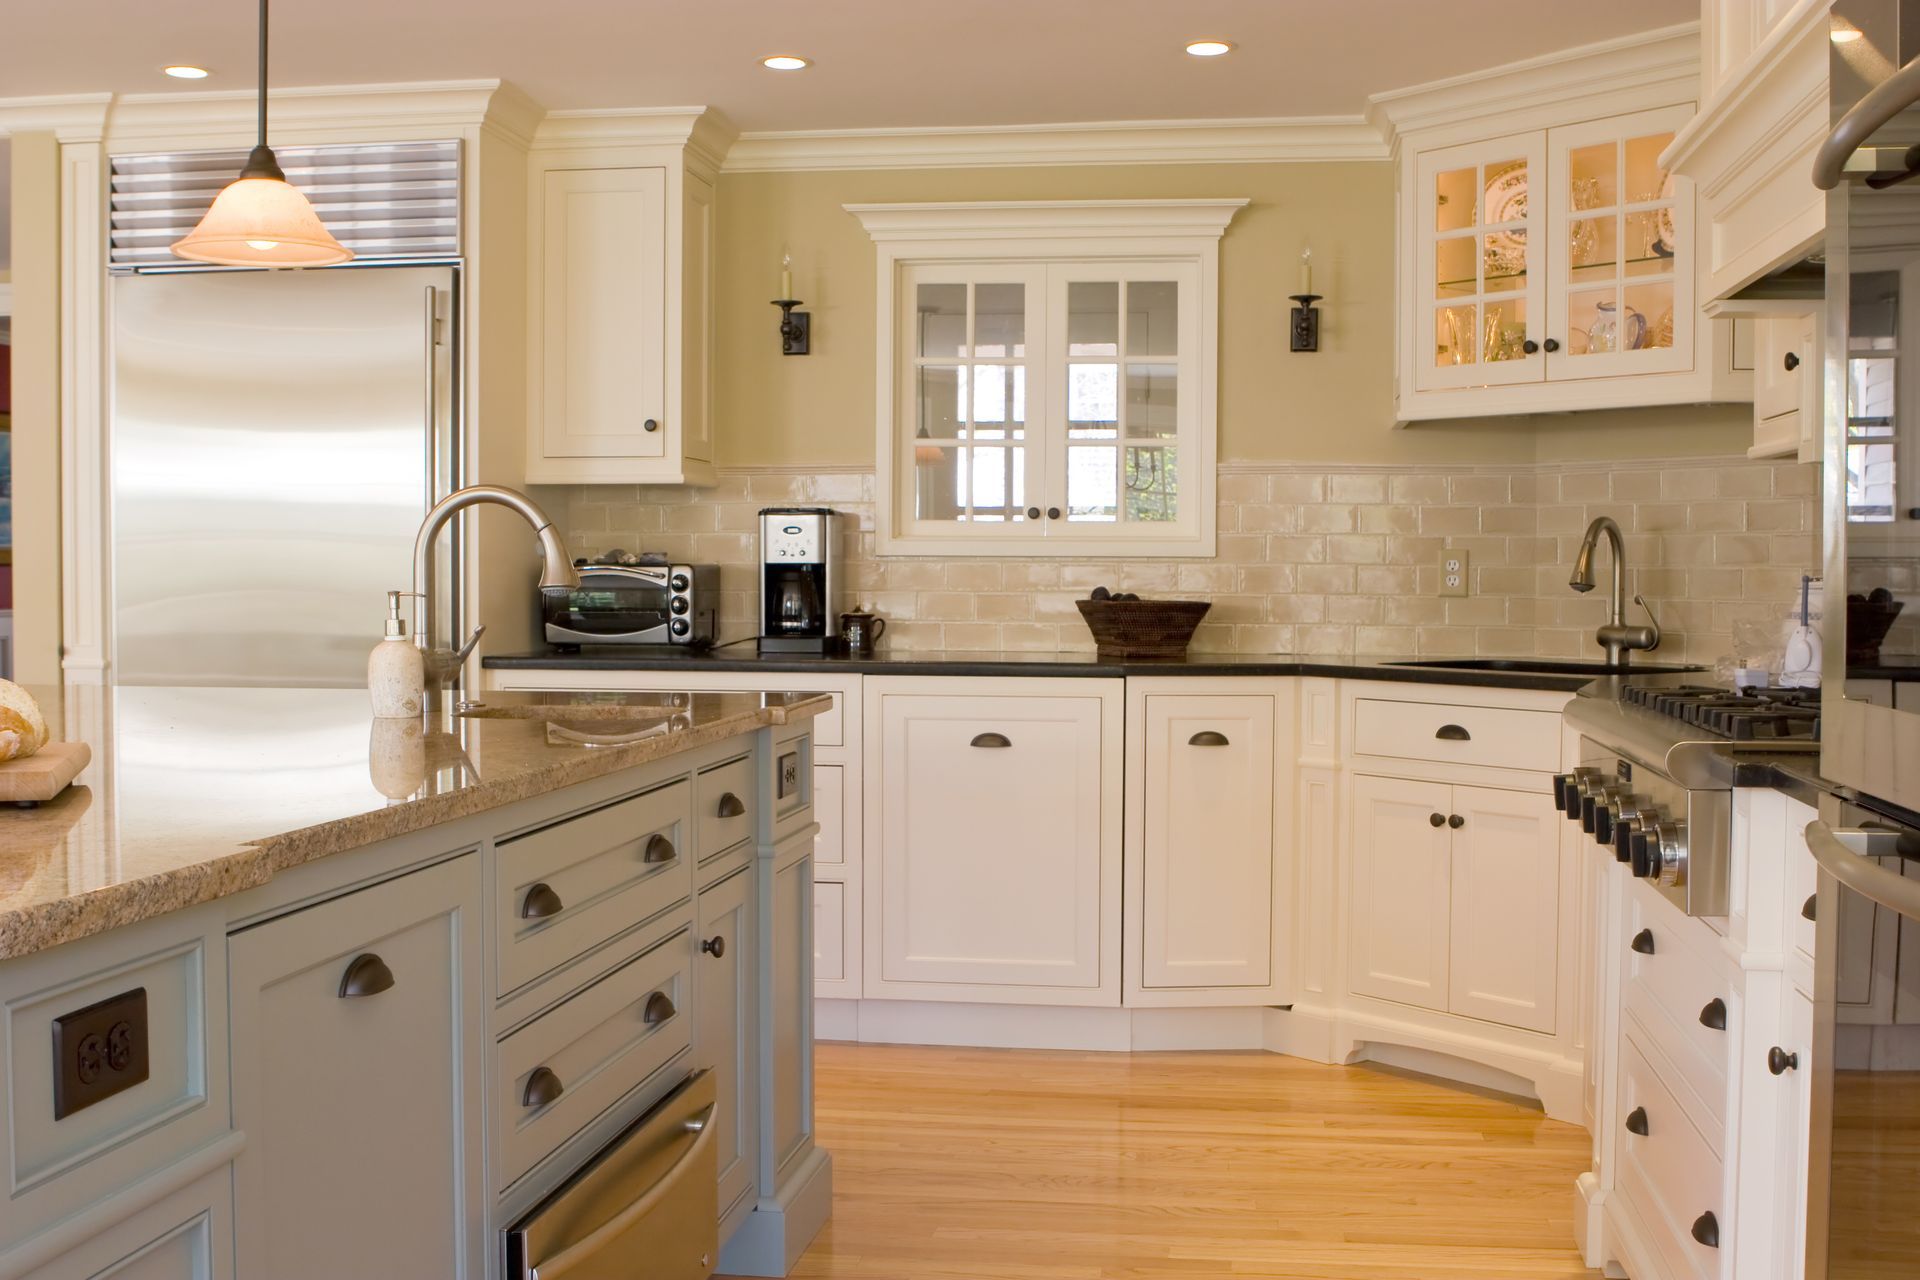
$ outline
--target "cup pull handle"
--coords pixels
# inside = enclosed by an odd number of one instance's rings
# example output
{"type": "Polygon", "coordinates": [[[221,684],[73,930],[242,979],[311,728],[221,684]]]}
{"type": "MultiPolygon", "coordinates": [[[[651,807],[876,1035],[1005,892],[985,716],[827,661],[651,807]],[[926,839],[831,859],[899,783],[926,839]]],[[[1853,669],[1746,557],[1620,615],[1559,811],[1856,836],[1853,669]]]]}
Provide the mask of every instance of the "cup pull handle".
{"type": "Polygon", "coordinates": [[[1007,748],[1011,746],[1010,739],[1005,735],[995,732],[986,732],[974,736],[971,740],[970,745],[976,748],[1007,748]]]}
{"type": "Polygon", "coordinates": [[[392,988],[396,982],[391,970],[377,954],[369,952],[360,954],[352,960],[343,974],[338,992],[339,998],[361,998],[378,994],[392,988]]]}
{"type": "Polygon", "coordinates": [[[1816,919],[1816,912],[1817,894],[1808,896],[1802,906],[1800,913],[1803,918],[1812,921],[1816,919]]]}
{"type": "Polygon", "coordinates": [[[1719,1234],[1716,1216],[1710,1210],[1699,1216],[1692,1224],[1690,1232],[1693,1239],[1704,1246],[1717,1249],[1719,1245],[1719,1234]]]}
{"type": "Polygon", "coordinates": [[[1195,733],[1189,738],[1189,745],[1198,746],[1225,746],[1230,745],[1229,740],[1226,736],[1218,732],[1209,730],[1195,733]]]}
{"type": "Polygon", "coordinates": [[[1651,929],[1643,929],[1633,937],[1630,943],[1630,947],[1634,952],[1645,955],[1655,955],[1655,942],[1651,929]]]}
{"type": "Polygon", "coordinates": [[[1644,1107],[1636,1107],[1628,1115],[1625,1122],[1627,1131],[1637,1136],[1647,1136],[1649,1132],[1648,1117],[1644,1107]]]}
{"type": "Polygon", "coordinates": [[[665,836],[657,833],[647,839],[643,855],[643,862],[650,864],[662,864],[671,862],[678,856],[672,841],[665,836]]]}
{"type": "Polygon", "coordinates": [[[535,883],[527,892],[519,914],[522,919],[545,919],[559,914],[564,908],[561,898],[547,883],[535,883]]]}
{"type": "Polygon", "coordinates": [[[564,1086],[556,1073],[546,1066],[541,1066],[534,1069],[528,1077],[522,1093],[522,1106],[529,1108],[543,1107],[557,1100],[564,1092],[564,1086]]]}
{"type": "Polygon", "coordinates": [[[1448,723],[1441,726],[1434,735],[1437,740],[1458,741],[1471,741],[1471,734],[1467,729],[1457,724],[1448,723]]]}
{"type": "Polygon", "coordinates": [[[657,1025],[673,1017],[678,1012],[671,998],[664,992],[656,991],[649,996],[643,1009],[643,1021],[650,1026],[657,1025]]]}
{"type": "Polygon", "coordinates": [[[1714,1030],[1723,1031],[1727,1030],[1727,1011],[1725,1003],[1721,998],[1715,997],[1702,1008],[1698,1019],[1701,1025],[1714,1030]]]}
{"type": "Polygon", "coordinates": [[[718,817],[725,818],[732,818],[744,815],[746,811],[744,804],[737,795],[731,792],[722,794],[718,802],[716,812],[718,817]]]}

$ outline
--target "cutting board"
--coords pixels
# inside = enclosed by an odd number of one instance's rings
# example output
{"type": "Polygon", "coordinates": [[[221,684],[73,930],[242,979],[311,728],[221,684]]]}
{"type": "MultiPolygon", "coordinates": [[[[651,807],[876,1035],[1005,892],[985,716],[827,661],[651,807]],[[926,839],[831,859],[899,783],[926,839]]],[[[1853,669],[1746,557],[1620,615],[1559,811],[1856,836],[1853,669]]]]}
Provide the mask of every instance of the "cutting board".
{"type": "Polygon", "coordinates": [[[0,803],[31,807],[58,796],[91,761],[91,750],[85,743],[50,742],[32,756],[0,763],[0,803]]]}

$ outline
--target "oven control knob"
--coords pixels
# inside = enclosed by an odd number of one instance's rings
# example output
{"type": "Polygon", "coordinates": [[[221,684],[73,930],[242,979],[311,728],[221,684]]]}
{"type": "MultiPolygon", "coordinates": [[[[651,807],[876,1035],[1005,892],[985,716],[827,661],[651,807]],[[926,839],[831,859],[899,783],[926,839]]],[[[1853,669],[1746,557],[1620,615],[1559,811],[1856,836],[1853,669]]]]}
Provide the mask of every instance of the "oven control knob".
{"type": "Polygon", "coordinates": [[[675,617],[669,623],[671,633],[676,636],[685,636],[690,630],[690,623],[686,618],[675,617]]]}
{"type": "Polygon", "coordinates": [[[1685,839],[1686,831],[1684,822],[1670,821],[1656,824],[1657,853],[1650,853],[1652,868],[1646,875],[1663,886],[1676,887],[1686,884],[1687,853],[1685,839]]]}
{"type": "Polygon", "coordinates": [[[1596,807],[1593,835],[1596,843],[1604,847],[1612,845],[1617,822],[1616,811],[1617,800],[1596,807]]]}
{"type": "Polygon", "coordinates": [[[1645,878],[1656,874],[1655,859],[1657,840],[1654,821],[1648,820],[1637,824],[1629,845],[1629,865],[1633,876],[1645,878]]]}
{"type": "Polygon", "coordinates": [[[669,599],[669,611],[677,615],[686,613],[690,607],[688,600],[683,596],[674,596],[669,599]]]}
{"type": "Polygon", "coordinates": [[[1556,776],[1554,793],[1557,805],[1568,818],[1577,819],[1580,815],[1580,803],[1585,787],[1598,778],[1597,770],[1587,767],[1574,769],[1570,774],[1556,776]]]}
{"type": "Polygon", "coordinates": [[[1624,863],[1630,861],[1633,839],[1639,830],[1639,819],[1635,817],[1622,817],[1615,824],[1614,831],[1613,850],[1616,861],[1624,863]]]}
{"type": "Polygon", "coordinates": [[[670,589],[675,592],[686,592],[691,585],[688,575],[681,573],[674,573],[669,580],[670,589]]]}

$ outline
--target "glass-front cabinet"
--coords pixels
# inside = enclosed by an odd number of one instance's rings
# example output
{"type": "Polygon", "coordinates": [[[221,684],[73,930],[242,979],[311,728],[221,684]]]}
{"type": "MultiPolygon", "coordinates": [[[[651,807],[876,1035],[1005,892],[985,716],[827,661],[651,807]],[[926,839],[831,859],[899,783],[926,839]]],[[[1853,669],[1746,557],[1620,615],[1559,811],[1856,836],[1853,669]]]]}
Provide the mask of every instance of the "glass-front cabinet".
{"type": "Polygon", "coordinates": [[[1403,420],[1697,401],[1752,394],[1735,383],[1725,341],[1695,307],[1692,189],[1661,165],[1661,156],[1691,113],[1690,103],[1403,153],[1399,415],[1403,420]]]}

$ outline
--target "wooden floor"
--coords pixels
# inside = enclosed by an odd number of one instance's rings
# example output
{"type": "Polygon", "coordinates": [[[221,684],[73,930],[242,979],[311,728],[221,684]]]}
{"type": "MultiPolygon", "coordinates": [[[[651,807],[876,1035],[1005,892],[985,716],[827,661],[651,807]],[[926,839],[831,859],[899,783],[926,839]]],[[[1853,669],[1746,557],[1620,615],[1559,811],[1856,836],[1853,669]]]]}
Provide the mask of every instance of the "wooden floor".
{"type": "Polygon", "coordinates": [[[834,1218],[798,1265],[795,1276],[901,1280],[1100,1280],[1139,1277],[1285,1277],[1306,1280],[1556,1280],[1599,1275],[1582,1267],[1572,1245],[1573,1182],[1589,1161],[1585,1131],[1509,1102],[1366,1067],[1332,1067],[1261,1053],[1095,1054],[821,1044],[818,1051],[818,1132],[835,1161],[834,1218]]]}

